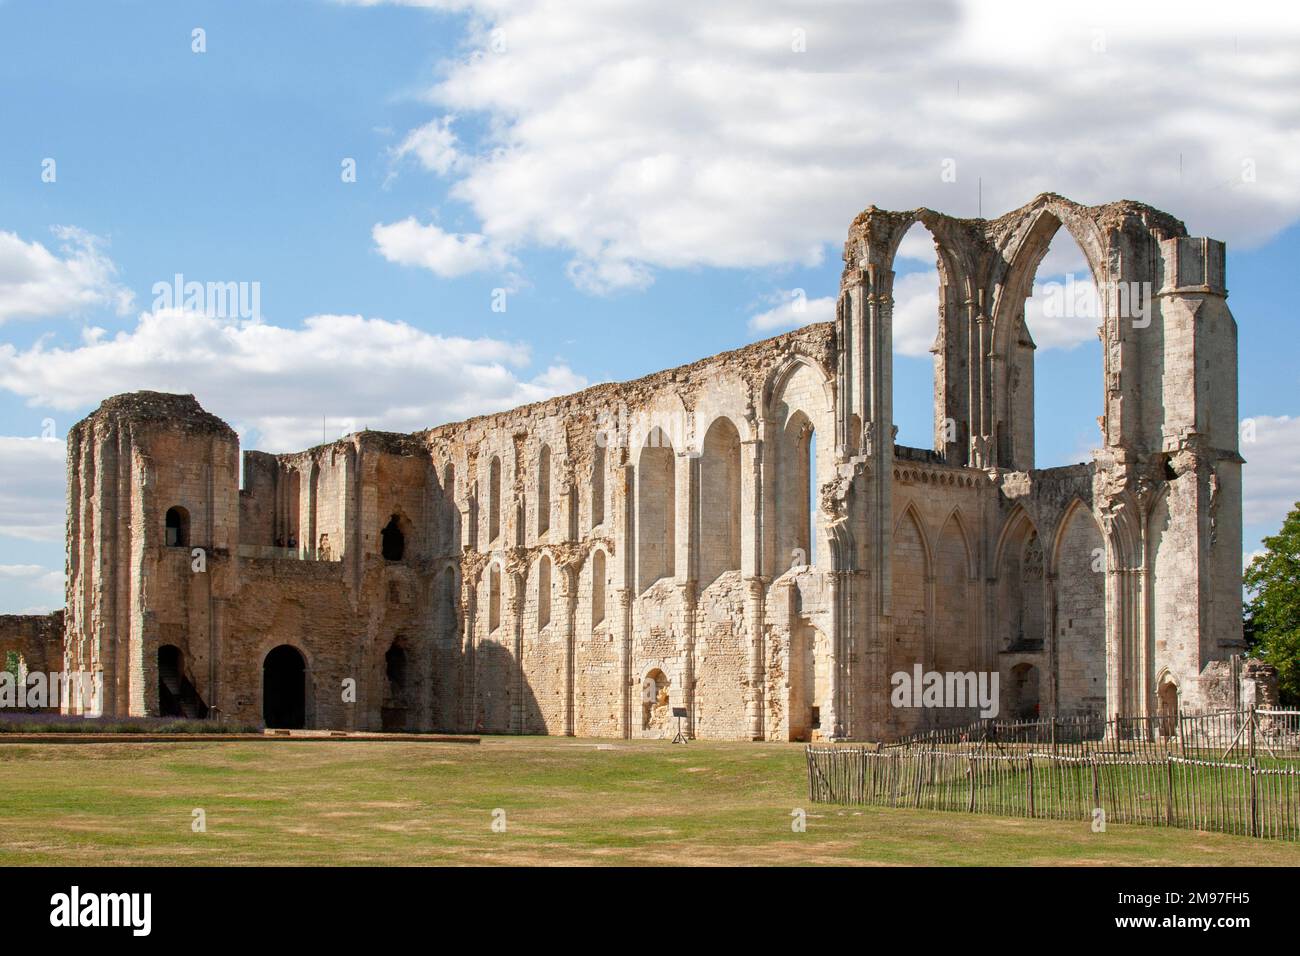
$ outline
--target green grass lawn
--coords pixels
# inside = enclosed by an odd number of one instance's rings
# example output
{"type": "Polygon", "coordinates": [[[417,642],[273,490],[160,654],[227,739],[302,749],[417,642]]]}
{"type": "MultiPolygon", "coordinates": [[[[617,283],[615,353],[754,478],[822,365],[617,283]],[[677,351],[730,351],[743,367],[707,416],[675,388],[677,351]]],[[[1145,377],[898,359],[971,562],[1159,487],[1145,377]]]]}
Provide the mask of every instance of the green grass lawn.
{"type": "Polygon", "coordinates": [[[553,738],[485,738],[481,745],[398,742],[216,742],[0,745],[0,864],[735,864],[1300,864],[1300,845],[1188,831],[1113,825],[1103,834],[1092,833],[1087,822],[1058,822],[939,812],[813,805],[807,800],[803,748],[797,745],[694,742],[685,747],[660,742],[594,741],[553,738]],[[791,832],[791,810],[807,810],[807,832],[791,832]],[[206,833],[191,831],[193,809],[206,811],[206,833]],[[493,832],[492,813],[504,809],[506,832],[493,832]]]}

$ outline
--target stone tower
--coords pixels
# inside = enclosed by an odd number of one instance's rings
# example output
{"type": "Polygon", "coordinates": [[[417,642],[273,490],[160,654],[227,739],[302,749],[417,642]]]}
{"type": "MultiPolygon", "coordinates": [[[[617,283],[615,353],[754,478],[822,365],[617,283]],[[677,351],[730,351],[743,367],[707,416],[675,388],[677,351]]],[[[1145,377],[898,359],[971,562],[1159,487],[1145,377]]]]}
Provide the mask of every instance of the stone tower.
{"type": "Polygon", "coordinates": [[[232,583],[230,560],[238,539],[237,435],[226,423],[202,410],[193,396],[139,392],[110,399],[69,431],[67,463],[68,515],[66,645],[69,666],[103,674],[105,716],[157,713],[158,647],[183,645],[188,652],[178,666],[177,683],[188,682],[202,700],[212,702],[220,649],[216,642],[224,590],[232,583]]]}

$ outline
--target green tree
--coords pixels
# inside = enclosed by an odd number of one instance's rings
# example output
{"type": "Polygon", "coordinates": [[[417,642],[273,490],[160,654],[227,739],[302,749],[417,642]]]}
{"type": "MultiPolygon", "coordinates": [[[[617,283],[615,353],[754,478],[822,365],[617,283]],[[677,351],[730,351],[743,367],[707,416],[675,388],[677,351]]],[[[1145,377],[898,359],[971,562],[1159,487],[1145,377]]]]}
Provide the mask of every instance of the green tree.
{"type": "Polygon", "coordinates": [[[1248,593],[1244,630],[1247,642],[1252,652],[1277,668],[1279,673],[1279,693],[1283,705],[1300,704],[1300,501],[1285,519],[1278,534],[1263,539],[1264,553],[1256,556],[1244,573],[1244,583],[1248,593]]]}

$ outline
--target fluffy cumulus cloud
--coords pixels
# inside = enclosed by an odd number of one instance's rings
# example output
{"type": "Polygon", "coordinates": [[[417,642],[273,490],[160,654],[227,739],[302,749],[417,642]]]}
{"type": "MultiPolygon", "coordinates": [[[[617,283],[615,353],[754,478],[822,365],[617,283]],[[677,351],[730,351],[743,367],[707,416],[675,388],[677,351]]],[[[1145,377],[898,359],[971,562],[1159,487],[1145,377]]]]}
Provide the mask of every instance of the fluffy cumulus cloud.
{"type": "MultiPolygon", "coordinates": [[[[1100,305],[1083,253],[1067,231],[1061,229],[1053,239],[1039,267],[1031,296],[1026,301],[1026,321],[1039,352],[1051,349],[1069,349],[1095,338],[1100,321],[1100,305]]],[[[899,246],[895,262],[900,271],[894,286],[894,348],[896,353],[916,357],[926,357],[936,338],[938,318],[938,276],[934,243],[928,230],[918,222],[905,234],[899,246]]]]}
{"type": "Polygon", "coordinates": [[[769,297],[769,308],[751,317],[748,324],[752,333],[771,334],[814,323],[835,320],[836,297],[822,297],[809,300],[803,289],[793,289],[769,297]]]}
{"type": "Polygon", "coordinates": [[[116,267],[104,251],[102,239],[75,227],[59,226],[52,230],[57,241],[57,249],[52,251],[39,241],[26,241],[13,232],[0,231],[0,323],[17,318],[39,318],[77,313],[92,308],[108,307],[121,314],[128,313],[132,300],[131,292],[116,282],[116,267]]]}
{"type": "Polygon", "coordinates": [[[411,131],[400,145],[393,151],[396,158],[414,157],[427,169],[445,175],[462,164],[462,157],[458,149],[456,135],[451,126],[452,118],[447,116],[411,131]]]}
{"type": "MultiPolygon", "coordinates": [[[[1039,350],[1068,349],[1095,337],[1100,320],[1100,308],[1095,288],[1080,250],[1064,230],[1053,241],[1040,267],[1031,297],[1026,302],[1026,320],[1039,350]]],[[[933,242],[927,230],[919,224],[907,232],[900,244],[896,260],[901,271],[894,283],[893,347],[896,354],[914,357],[928,357],[937,335],[939,277],[937,272],[933,242]]],[[[751,333],[771,334],[815,322],[834,320],[835,300],[832,296],[808,300],[801,290],[791,290],[771,295],[768,308],[748,319],[751,333]]]]}
{"type": "MultiPolygon", "coordinates": [[[[1259,528],[1261,534],[1275,534],[1286,516],[1300,501],[1300,417],[1261,415],[1243,419],[1241,452],[1247,463],[1243,468],[1243,523],[1249,528],[1259,528]]],[[[1248,547],[1258,543],[1248,538],[1244,543],[1248,547]]]]}
{"type": "Polygon", "coordinates": [[[508,271],[514,266],[514,258],[497,243],[483,235],[450,233],[433,224],[421,224],[413,217],[389,224],[376,224],[371,234],[380,253],[388,260],[398,264],[426,268],[443,278],[454,278],[471,273],[491,270],[508,271]]]}
{"type": "Polygon", "coordinates": [[[410,431],[583,388],[585,380],[563,365],[555,365],[528,379],[521,375],[531,361],[527,346],[490,338],[471,339],[430,334],[402,322],[351,315],[318,315],[307,318],[299,327],[232,321],[181,310],[143,313],[134,328],[111,336],[92,328],[77,346],[63,347],[41,341],[26,349],[0,344],[0,386],[41,407],[77,411],[92,407],[107,394],[142,389],[194,393],[206,409],[226,419],[258,447],[273,451],[305,447],[322,439],[322,418],[329,438],[365,427],[410,431]]]}
{"type": "Polygon", "coordinates": [[[54,438],[0,436],[0,535],[30,542],[57,542],[63,539],[65,512],[64,494],[65,482],[65,446],[63,441],[54,438]]]}
{"type": "Polygon", "coordinates": [[[400,151],[451,181],[451,194],[479,219],[475,235],[459,237],[409,221],[401,226],[409,260],[448,275],[531,245],[567,251],[573,282],[595,292],[646,285],[659,269],[815,264],[837,248],[851,215],[868,203],[897,208],[927,205],[958,214],[974,215],[981,183],[984,212],[998,214],[1050,189],[1087,203],[1135,196],[1178,213],[1194,232],[1241,243],[1262,241],[1300,216],[1300,137],[1294,122],[1294,91],[1300,81],[1300,8],[1274,5],[1257,9],[1190,0],[1171,17],[1165,6],[1103,0],[1047,4],[1032,0],[985,4],[947,0],[806,4],[786,0],[721,0],[704,15],[691,5],[611,4],[598,0],[405,0],[406,4],[467,11],[464,50],[444,65],[428,96],[434,107],[426,124],[410,132],[400,151]],[[465,143],[456,138],[461,118],[488,132],[465,143]]]}

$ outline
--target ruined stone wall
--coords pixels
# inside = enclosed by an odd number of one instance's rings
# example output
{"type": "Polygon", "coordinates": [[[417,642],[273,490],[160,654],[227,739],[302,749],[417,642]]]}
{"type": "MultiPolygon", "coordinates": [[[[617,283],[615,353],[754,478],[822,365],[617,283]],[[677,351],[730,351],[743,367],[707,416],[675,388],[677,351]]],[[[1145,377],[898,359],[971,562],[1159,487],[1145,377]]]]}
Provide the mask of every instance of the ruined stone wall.
{"type": "Polygon", "coordinates": [[[105,673],[110,713],[156,713],[170,680],[217,713],[256,721],[300,691],[300,721],[322,727],[666,737],[677,732],[674,708],[686,709],[685,731],[711,739],[881,737],[964,721],[972,712],[902,710],[888,705],[891,674],[912,669],[997,672],[1006,714],[1150,713],[1171,686],[1189,710],[1210,700],[1200,674],[1240,646],[1240,458],[1236,449],[1235,325],[1225,303],[1221,244],[1187,237],[1179,221],[1135,202],[1083,207],[1049,194],[998,220],[958,220],[932,212],[867,210],[852,223],[835,319],[678,368],[408,435],[366,431],[293,454],[244,453],[241,489],[236,435],[189,397],[141,393],[111,399],[69,432],[69,572],[65,651],[70,660],[105,673]],[[1053,233],[1064,226],[1080,243],[1099,281],[1150,282],[1160,293],[1142,322],[1105,306],[1102,447],[1088,463],[1038,470],[1033,459],[1033,342],[1023,316],[1035,269],[1053,233]],[[892,260],[903,231],[919,219],[933,232],[945,290],[938,325],[935,449],[907,449],[892,444],[892,260]],[[171,508],[184,509],[184,543],[172,542],[171,508]]]}
{"type": "MultiPolygon", "coordinates": [[[[980,573],[979,546],[992,532],[985,512],[995,493],[993,484],[982,470],[950,466],[919,450],[896,447],[892,487],[894,521],[891,590],[893,631],[889,659],[889,673],[911,673],[918,663],[924,671],[963,672],[983,669],[988,655],[984,650],[985,634],[980,612],[985,603],[985,576],[980,573]]],[[[967,722],[975,716],[974,706],[950,713],[906,711],[895,714],[896,733],[967,722]]]]}
{"type": "Polygon", "coordinates": [[[0,662],[4,661],[11,652],[16,653],[29,672],[38,671],[47,672],[61,670],[63,666],[63,648],[64,614],[61,610],[42,615],[0,615],[0,662]]]}
{"type": "MultiPolygon", "coordinates": [[[[12,654],[16,655],[20,672],[30,675],[38,673],[46,674],[63,671],[64,612],[56,611],[45,615],[0,615],[0,667],[4,667],[12,654]]],[[[26,709],[58,711],[57,707],[26,709]]]]}

